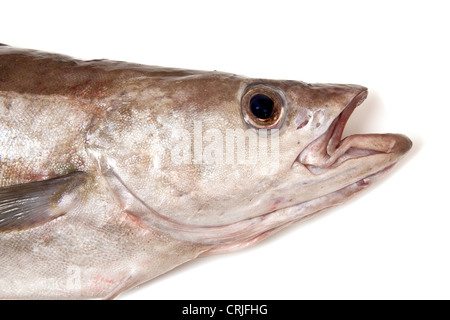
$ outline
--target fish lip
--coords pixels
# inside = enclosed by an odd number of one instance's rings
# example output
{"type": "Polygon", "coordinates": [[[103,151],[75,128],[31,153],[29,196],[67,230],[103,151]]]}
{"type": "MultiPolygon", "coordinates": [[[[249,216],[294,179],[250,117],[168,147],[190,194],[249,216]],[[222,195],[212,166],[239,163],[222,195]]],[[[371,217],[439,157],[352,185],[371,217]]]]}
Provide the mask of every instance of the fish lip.
{"type": "Polygon", "coordinates": [[[299,163],[303,165],[312,173],[316,175],[321,173],[330,168],[334,168],[340,165],[347,160],[369,156],[382,153],[387,154],[393,154],[397,159],[408,151],[412,146],[411,140],[405,136],[400,134],[355,134],[342,139],[342,135],[348,120],[355,109],[368,97],[368,89],[363,87],[361,91],[357,93],[341,112],[333,121],[327,130],[303,149],[294,163],[299,163]]]}
{"type": "Polygon", "coordinates": [[[338,147],[341,141],[342,135],[349,118],[355,109],[364,102],[368,95],[368,89],[364,88],[361,92],[356,95],[347,105],[344,109],[333,122],[329,129],[327,129],[331,131],[331,136],[327,146],[327,150],[328,154],[332,154],[338,147]]]}

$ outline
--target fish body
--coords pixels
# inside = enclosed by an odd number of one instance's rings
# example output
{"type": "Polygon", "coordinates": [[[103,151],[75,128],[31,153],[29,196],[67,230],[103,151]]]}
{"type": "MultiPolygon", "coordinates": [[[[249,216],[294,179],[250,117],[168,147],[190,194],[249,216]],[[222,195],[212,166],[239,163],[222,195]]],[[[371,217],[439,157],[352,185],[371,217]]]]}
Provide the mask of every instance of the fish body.
{"type": "Polygon", "coordinates": [[[289,225],[324,209],[341,203],[368,186],[397,162],[411,147],[411,141],[401,134],[353,135],[342,139],[343,128],[352,112],[367,96],[367,88],[358,85],[310,84],[298,81],[254,79],[227,73],[175,69],[104,60],[81,61],[66,56],[0,45],[0,298],[110,298],[198,257],[246,248],[289,225]]]}

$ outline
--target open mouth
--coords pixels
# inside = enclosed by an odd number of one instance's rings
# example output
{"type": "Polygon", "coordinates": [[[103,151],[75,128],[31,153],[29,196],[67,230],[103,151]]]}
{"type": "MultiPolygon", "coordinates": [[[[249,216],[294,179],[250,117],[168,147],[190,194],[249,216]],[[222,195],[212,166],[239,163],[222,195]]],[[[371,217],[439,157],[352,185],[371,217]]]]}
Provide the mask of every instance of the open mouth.
{"type": "Polygon", "coordinates": [[[342,135],[346,124],[353,111],[365,100],[368,94],[367,90],[363,90],[352,99],[351,101],[332,123],[326,132],[309,144],[300,154],[297,159],[302,164],[314,174],[320,174],[330,168],[335,168],[350,159],[360,158],[382,153],[386,154],[390,153],[403,154],[410,149],[412,143],[407,137],[397,134],[355,134],[342,139],[342,135]]]}

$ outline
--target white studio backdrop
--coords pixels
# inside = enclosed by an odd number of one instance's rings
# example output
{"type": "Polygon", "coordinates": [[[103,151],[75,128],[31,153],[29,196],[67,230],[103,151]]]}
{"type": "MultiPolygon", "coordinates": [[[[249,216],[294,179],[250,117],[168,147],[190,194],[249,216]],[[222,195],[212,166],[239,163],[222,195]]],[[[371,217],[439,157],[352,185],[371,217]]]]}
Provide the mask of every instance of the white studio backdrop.
{"type": "Polygon", "coordinates": [[[327,211],[303,223],[294,225],[254,247],[243,251],[200,259],[180,267],[118,297],[124,299],[450,299],[450,220],[448,204],[450,103],[449,99],[450,75],[449,22],[447,1],[425,1],[179,1],[3,1],[0,5],[0,42],[16,46],[66,54],[83,59],[103,58],[178,68],[225,71],[252,77],[300,80],[308,82],[353,83],[369,87],[369,97],[351,117],[344,135],[356,133],[402,133],[410,137],[414,144],[413,148],[397,166],[377,184],[345,204],[327,211]]]}

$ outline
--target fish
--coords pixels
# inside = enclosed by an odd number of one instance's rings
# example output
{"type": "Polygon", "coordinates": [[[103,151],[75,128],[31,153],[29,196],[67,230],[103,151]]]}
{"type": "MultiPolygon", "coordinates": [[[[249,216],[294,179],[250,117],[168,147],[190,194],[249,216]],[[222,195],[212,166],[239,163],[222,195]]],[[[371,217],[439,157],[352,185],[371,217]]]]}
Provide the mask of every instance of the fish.
{"type": "Polygon", "coordinates": [[[367,98],[368,88],[352,84],[313,84],[300,81],[251,78],[231,73],[170,68],[102,59],[80,60],[65,55],[0,45],[0,299],[113,299],[126,290],[138,286],[196,258],[236,251],[250,247],[286,227],[343,202],[370,186],[393,167],[412,147],[412,140],[401,134],[354,134],[343,138],[344,128],[354,109],[367,98]]]}

